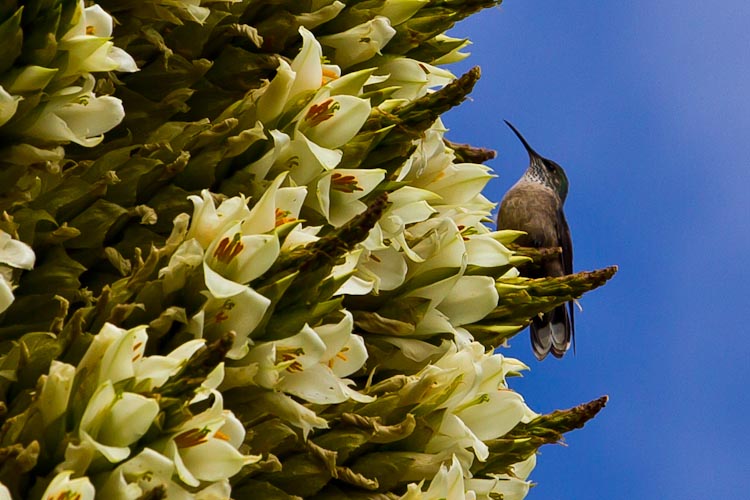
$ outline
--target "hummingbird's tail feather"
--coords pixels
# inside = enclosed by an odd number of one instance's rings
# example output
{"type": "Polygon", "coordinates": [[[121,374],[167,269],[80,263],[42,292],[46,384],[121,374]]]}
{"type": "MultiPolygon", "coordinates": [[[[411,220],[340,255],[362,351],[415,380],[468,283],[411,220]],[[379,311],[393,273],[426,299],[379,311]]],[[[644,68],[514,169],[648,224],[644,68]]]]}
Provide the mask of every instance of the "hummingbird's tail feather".
{"type": "Polygon", "coordinates": [[[542,360],[551,352],[555,358],[562,358],[571,345],[573,334],[572,318],[565,304],[540,316],[534,317],[530,326],[531,338],[531,342],[534,353],[538,360],[542,360]]]}

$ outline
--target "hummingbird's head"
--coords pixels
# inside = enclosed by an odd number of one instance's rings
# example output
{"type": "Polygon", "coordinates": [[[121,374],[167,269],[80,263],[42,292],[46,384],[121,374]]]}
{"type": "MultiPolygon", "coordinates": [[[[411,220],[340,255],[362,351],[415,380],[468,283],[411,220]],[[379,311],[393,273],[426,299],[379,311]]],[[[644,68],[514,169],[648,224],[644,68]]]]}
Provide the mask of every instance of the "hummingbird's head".
{"type": "Polygon", "coordinates": [[[564,202],[567,196],[569,184],[567,177],[564,170],[560,165],[553,161],[545,158],[538,154],[528,143],[522,135],[511,123],[506,120],[505,122],[522,142],[529,156],[530,160],[529,166],[524,174],[524,178],[531,182],[540,183],[554,190],[558,195],[561,201],[564,202]]]}

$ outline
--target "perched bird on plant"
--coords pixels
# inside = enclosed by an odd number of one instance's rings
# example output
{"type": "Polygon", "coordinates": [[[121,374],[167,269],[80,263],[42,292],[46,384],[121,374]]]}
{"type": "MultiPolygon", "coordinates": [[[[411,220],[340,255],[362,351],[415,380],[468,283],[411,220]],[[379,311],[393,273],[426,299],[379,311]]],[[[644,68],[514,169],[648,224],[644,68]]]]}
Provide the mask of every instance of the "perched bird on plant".
{"type": "MultiPolygon", "coordinates": [[[[537,270],[528,271],[527,276],[533,278],[552,276],[557,277],[572,273],[572,244],[570,231],[562,208],[568,192],[568,180],[562,166],[539,155],[512,124],[506,122],[523,144],[530,158],[530,164],[521,178],[505,195],[500,206],[497,223],[498,229],[514,229],[528,233],[515,240],[519,245],[537,248],[561,247],[562,253],[542,262],[537,270]]],[[[561,358],[569,348],[574,336],[573,301],[538,316],[534,317],[530,326],[531,342],[535,356],[542,361],[550,351],[556,358],[561,358]]]]}

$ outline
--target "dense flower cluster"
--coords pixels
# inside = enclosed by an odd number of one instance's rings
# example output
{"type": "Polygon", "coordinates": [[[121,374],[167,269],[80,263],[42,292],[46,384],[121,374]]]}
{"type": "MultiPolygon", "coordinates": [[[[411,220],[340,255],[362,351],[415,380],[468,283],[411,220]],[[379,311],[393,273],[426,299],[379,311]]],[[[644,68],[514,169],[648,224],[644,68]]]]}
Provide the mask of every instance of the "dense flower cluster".
{"type": "Polygon", "coordinates": [[[517,233],[492,231],[486,224],[493,204],[481,194],[492,172],[476,160],[477,149],[449,144],[440,114],[463,100],[478,77],[476,70],[458,79],[441,66],[462,59],[467,42],[443,34],[454,22],[496,1],[451,2],[423,0],[276,2],[143,1],[134,3],[45,0],[0,6],[0,40],[8,55],[0,63],[0,168],[10,187],[0,189],[4,217],[0,224],[0,388],[3,398],[1,498],[33,496],[39,498],[353,498],[365,493],[405,499],[524,498],[537,448],[591,418],[602,404],[546,416],[535,414],[505,380],[528,367],[493,350],[537,314],[603,283],[608,276],[580,277],[567,281],[520,279],[517,267],[534,259],[508,249],[517,233]]]}

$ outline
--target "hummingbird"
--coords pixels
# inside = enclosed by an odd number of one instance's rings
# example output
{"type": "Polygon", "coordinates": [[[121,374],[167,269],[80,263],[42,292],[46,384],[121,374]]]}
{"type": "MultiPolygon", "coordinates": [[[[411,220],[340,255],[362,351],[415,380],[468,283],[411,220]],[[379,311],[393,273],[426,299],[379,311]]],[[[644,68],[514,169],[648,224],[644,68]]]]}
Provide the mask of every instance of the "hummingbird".
{"type": "MultiPolygon", "coordinates": [[[[530,163],[523,175],[504,196],[498,213],[497,228],[519,230],[527,233],[516,240],[517,244],[536,248],[561,247],[562,253],[550,259],[542,262],[539,270],[527,272],[527,277],[536,278],[551,276],[557,277],[573,273],[573,259],[571,234],[562,208],[568,192],[569,183],[563,168],[555,162],[539,155],[512,124],[506,120],[505,122],[520,140],[529,155],[530,163]]],[[[556,358],[561,358],[569,348],[574,337],[573,301],[533,318],[530,327],[530,334],[533,351],[538,360],[542,360],[551,352],[556,358]]]]}

